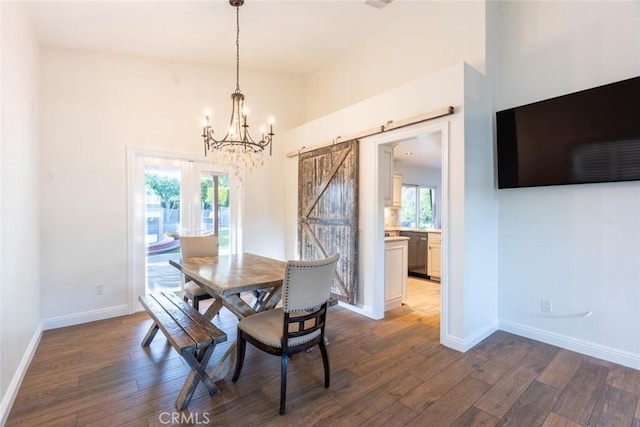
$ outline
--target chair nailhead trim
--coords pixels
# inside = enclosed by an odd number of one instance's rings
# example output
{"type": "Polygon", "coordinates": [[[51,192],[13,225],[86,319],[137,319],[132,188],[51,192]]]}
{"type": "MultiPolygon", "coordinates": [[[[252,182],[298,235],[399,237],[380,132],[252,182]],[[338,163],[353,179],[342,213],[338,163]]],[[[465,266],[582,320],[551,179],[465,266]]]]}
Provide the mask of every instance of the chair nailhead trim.
{"type": "MultiPolygon", "coordinates": [[[[288,284],[290,278],[291,270],[296,269],[303,269],[320,267],[325,266],[330,264],[335,261],[331,261],[323,264],[307,265],[299,265],[289,266],[286,277],[287,278],[287,282],[288,284]]],[[[289,291],[287,286],[284,297],[283,306],[287,304],[288,301],[289,291]]],[[[299,311],[303,311],[304,309],[303,310],[299,310],[299,311]]]]}

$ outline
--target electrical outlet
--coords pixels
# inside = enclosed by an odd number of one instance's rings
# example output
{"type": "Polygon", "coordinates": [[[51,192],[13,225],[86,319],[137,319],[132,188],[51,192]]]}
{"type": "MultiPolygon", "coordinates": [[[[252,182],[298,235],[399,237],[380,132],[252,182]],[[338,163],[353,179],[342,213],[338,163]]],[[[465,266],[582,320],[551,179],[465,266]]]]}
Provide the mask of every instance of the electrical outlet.
{"type": "Polygon", "coordinates": [[[550,300],[546,300],[542,299],[541,302],[540,310],[545,313],[551,313],[552,311],[552,301],[550,300]]]}
{"type": "Polygon", "coordinates": [[[104,293],[104,285],[102,284],[96,284],[95,289],[95,294],[98,295],[103,295],[104,293]]]}

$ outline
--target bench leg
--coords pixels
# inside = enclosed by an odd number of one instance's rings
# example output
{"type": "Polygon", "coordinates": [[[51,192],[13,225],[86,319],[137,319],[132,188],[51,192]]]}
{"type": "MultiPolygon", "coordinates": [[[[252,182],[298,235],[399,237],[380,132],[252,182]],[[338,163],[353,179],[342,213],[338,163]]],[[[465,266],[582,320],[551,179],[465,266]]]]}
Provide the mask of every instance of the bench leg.
{"type": "Polygon", "coordinates": [[[219,392],[215,384],[206,372],[206,368],[215,348],[215,344],[211,344],[205,349],[200,350],[196,356],[190,352],[182,355],[191,368],[191,370],[180,392],[176,401],[176,408],[180,411],[186,409],[200,381],[203,381],[211,396],[219,392]]]}
{"type": "Polygon", "coordinates": [[[154,338],[159,328],[157,324],[154,322],[148,331],[143,340],[141,344],[142,344],[143,347],[149,346],[154,338]]]}

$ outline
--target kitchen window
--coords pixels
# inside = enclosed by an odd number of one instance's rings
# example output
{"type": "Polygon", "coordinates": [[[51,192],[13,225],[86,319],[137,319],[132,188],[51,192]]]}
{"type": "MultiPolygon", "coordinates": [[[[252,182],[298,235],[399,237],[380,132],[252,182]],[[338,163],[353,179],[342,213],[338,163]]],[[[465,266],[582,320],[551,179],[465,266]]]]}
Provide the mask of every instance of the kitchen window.
{"type": "Polygon", "coordinates": [[[435,228],[435,200],[436,188],[432,187],[402,184],[402,202],[400,212],[400,225],[403,227],[416,228],[435,228]]]}

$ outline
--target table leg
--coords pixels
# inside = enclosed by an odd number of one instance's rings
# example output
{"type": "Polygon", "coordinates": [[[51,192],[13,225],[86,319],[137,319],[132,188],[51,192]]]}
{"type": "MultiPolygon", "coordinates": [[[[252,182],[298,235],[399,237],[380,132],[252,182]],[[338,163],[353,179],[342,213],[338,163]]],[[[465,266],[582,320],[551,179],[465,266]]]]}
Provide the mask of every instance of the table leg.
{"type": "Polygon", "coordinates": [[[230,371],[235,368],[236,357],[237,347],[237,342],[233,342],[222,356],[220,360],[216,365],[209,375],[216,381],[225,378],[230,371]]]}
{"type": "Polygon", "coordinates": [[[222,301],[218,298],[216,297],[214,301],[207,309],[203,315],[206,318],[211,321],[219,312],[223,305],[222,301]]]}
{"type": "Polygon", "coordinates": [[[279,303],[282,298],[282,285],[272,290],[266,297],[265,296],[259,306],[256,310],[256,312],[260,312],[266,310],[273,309],[279,303]]]}

